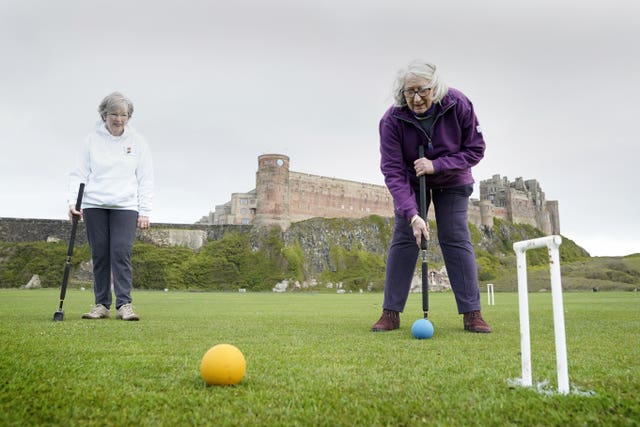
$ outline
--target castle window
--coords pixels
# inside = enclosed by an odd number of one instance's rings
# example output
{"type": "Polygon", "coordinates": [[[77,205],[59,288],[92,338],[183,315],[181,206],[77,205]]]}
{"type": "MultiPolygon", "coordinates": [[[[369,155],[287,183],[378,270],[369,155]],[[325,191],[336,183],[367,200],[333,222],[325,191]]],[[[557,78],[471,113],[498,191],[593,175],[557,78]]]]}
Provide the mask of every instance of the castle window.
{"type": "Polygon", "coordinates": [[[248,203],[248,199],[244,198],[240,198],[240,201],[239,201],[241,205],[247,205],[248,203]]]}

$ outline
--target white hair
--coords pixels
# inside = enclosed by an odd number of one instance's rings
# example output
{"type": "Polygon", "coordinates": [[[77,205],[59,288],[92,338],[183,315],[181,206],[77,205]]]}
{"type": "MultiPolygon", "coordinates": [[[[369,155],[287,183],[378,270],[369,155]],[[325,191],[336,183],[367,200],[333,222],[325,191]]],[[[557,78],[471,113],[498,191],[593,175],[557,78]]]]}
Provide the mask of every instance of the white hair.
{"type": "Polygon", "coordinates": [[[105,97],[101,102],[98,107],[98,111],[103,121],[107,120],[106,119],[106,114],[113,113],[125,110],[127,111],[129,118],[132,116],[134,108],[132,103],[129,99],[119,92],[113,92],[105,97]]]}
{"type": "Polygon", "coordinates": [[[397,106],[406,106],[407,102],[403,94],[404,85],[407,77],[412,76],[422,77],[430,82],[431,91],[430,96],[433,102],[437,103],[441,101],[448,91],[448,87],[441,77],[437,69],[436,65],[422,61],[418,60],[412,62],[406,67],[398,71],[396,79],[393,88],[393,97],[397,106]]]}

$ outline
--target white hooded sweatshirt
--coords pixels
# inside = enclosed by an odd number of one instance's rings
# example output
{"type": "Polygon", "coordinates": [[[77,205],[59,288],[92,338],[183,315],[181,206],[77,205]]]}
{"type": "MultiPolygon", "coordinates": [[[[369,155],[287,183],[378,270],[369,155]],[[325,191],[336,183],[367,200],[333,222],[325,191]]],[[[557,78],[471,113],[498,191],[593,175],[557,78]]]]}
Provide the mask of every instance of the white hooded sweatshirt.
{"type": "Polygon", "coordinates": [[[86,139],[85,144],[76,167],[70,174],[68,197],[68,205],[75,205],[80,183],[85,182],[85,187],[82,208],[95,208],[129,210],[137,210],[140,216],[149,216],[151,212],[154,185],[153,178],[153,167],[150,149],[145,139],[131,127],[127,125],[121,136],[114,136],[109,133],[104,122],[99,121],[94,130],[86,139]]]}

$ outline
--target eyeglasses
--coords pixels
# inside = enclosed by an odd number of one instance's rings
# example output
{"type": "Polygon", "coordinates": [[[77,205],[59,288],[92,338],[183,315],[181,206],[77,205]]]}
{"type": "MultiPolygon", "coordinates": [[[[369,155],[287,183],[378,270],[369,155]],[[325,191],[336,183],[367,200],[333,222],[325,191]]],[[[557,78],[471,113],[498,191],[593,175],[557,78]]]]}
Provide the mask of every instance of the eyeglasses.
{"type": "Polygon", "coordinates": [[[421,98],[422,98],[426,97],[430,92],[433,89],[430,87],[421,87],[423,88],[415,89],[406,89],[402,90],[402,93],[405,98],[410,99],[414,98],[417,93],[421,98]]]}

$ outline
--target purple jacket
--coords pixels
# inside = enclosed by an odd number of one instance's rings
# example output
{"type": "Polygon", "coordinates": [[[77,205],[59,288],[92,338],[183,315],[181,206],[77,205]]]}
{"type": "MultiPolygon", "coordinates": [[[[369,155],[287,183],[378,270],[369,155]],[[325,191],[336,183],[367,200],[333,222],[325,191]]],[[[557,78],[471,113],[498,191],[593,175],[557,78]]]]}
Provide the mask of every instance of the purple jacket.
{"type": "Polygon", "coordinates": [[[448,92],[435,107],[436,118],[432,128],[430,140],[411,110],[407,107],[391,107],[384,115],[379,124],[381,161],[380,166],[387,186],[394,200],[395,209],[408,220],[419,212],[416,195],[419,191],[419,182],[413,164],[418,157],[418,147],[423,143],[425,147],[425,157],[433,161],[435,173],[426,177],[427,187],[432,189],[451,188],[474,183],[470,168],[475,165],[484,157],[485,143],[471,101],[461,92],[450,87],[448,92]]]}

